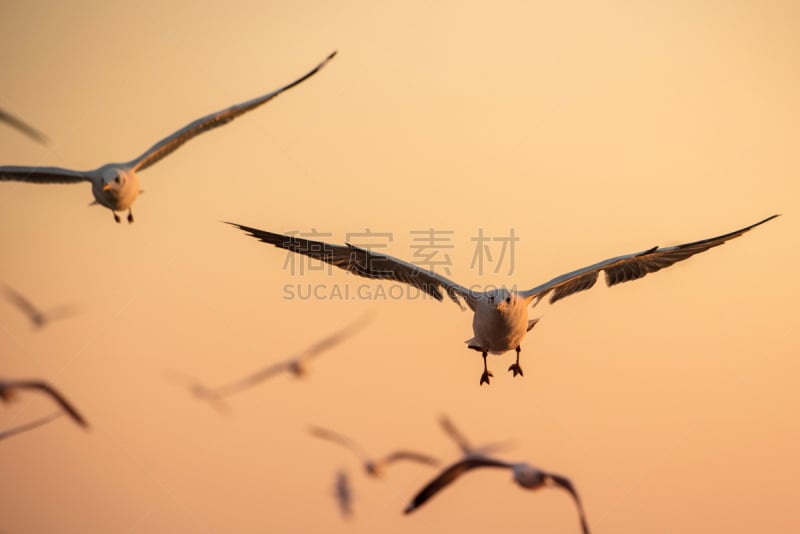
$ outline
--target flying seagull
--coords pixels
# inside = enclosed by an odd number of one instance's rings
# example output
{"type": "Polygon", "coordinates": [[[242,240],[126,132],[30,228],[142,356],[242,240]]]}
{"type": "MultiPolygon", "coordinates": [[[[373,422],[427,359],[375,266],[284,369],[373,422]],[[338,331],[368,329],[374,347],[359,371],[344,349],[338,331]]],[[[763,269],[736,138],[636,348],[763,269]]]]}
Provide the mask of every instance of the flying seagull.
{"type": "Polygon", "coordinates": [[[6,285],[4,288],[6,298],[20,309],[28,318],[35,328],[42,328],[52,320],[68,317],[75,314],[74,308],[70,306],[61,306],[45,311],[35,306],[31,301],[21,294],[10,287],[6,285]]]}
{"type": "Polygon", "coordinates": [[[64,411],[57,411],[49,415],[15,427],[3,430],[0,430],[0,440],[8,438],[13,436],[42,426],[64,415],[64,411]]]}
{"type": "Polygon", "coordinates": [[[47,144],[47,137],[37,130],[20,119],[14,116],[2,109],[0,109],[0,122],[4,122],[11,126],[35,141],[41,144],[47,144]]]}
{"type": "Polygon", "coordinates": [[[470,290],[443,276],[390,256],[369,251],[350,244],[340,245],[324,243],[265,231],[231,222],[227,222],[266,243],[325,262],[365,278],[391,280],[412,285],[438,300],[443,300],[443,289],[451,300],[463,308],[462,299],[474,313],[473,322],[474,337],[466,341],[468,347],[482,353],[484,367],[479,384],[488,383],[493,374],[488,370],[486,360],[488,354],[502,354],[512,349],[516,351],[516,361],[508,369],[514,376],[523,374],[519,362],[520,344],[527,333],[540,319],[528,319],[528,306],[536,304],[550,293],[549,303],[553,303],[575,293],[592,288],[600,272],[604,270],[607,285],[612,286],[624,282],[637,279],[724,243],[778,216],[772,215],[764,220],[724,235],[670,247],[653,247],[646,250],[612,258],[562,275],[528,290],[520,291],[504,288],[497,288],[486,291],[470,290]]]}
{"type": "Polygon", "coordinates": [[[335,56],[334,52],[308,73],[287,85],[264,95],[203,117],[192,122],[157,143],[135,159],[122,163],[108,163],[94,170],[84,171],[53,167],[0,166],[0,180],[42,183],[69,183],[90,182],[95,200],[92,204],[99,204],[110,209],[116,222],[121,222],[117,211],[128,210],[128,223],[134,222],[131,207],[140,192],[138,173],[156,163],[196,136],[225,124],[245,113],[260,106],[285,91],[299,84],[313,75],[335,56]]]}
{"type": "Polygon", "coordinates": [[[439,465],[439,461],[436,459],[427,455],[407,450],[398,450],[387,455],[380,459],[374,459],[367,455],[360,446],[350,439],[332,431],[320,427],[312,426],[310,429],[311,434],[319,438],[334,442],[352,450],[361,460],[367,474],[374,477],[381,477],[385,470],[386,466],[398,460],[407,460],[434,466],[439,465]]]}
{"type": "Polygon", "coordinates": [[[317,342],[299,353],[285,360],[272,364],[242,378],[215,388],[208,387],[186,377],[183,378],[188,384],[190,391],[199,398],[215,402],[220,408],[222,399],[255,386],[268,379],[283,372],[289,373],[298,378],[304,377],[308,372],[308,362],[313,358],[341,343],[364,327],[371,317],[364,315],[352,323],[317,342]]]}
{"type": "Polygon", "coordinates": [[[54,388],[44,381],[36,380],[8,380],[0,379],[0,401],[9,402],[15,397],[17,390],[26,389],[34,389],[49,395],[76,423],[85,428],[89,426],[87,422],[79,412],[54,388]]]}
{"type": "Polygon", "coordinates": [[[512,469],[514,481],[523,488],[533,490],[548,486],[560,487],[570,493],[576,503],[583,534],[589,534],[589,529],[580,499],[571,481],[565,477],[540,470],[525,463],[512,463],[479,456],[469,456],[449,466],[417,493],[404,510],[404,514],[409,514],[421,506],[437,493],[465,473],[473,469],[483,467],[512,469]]]}
{"type": "Polygon", "coordinates": [[[447,416],[441,416],[439,422],[443,429],[453,441],[455,441],[461,450],[464,458],[474,456],[483,456],[488,453],[498,451],[507,447],[508,443],[494,443],[478,447],[473,446],[469,441],[455,426],[447,416]]]}

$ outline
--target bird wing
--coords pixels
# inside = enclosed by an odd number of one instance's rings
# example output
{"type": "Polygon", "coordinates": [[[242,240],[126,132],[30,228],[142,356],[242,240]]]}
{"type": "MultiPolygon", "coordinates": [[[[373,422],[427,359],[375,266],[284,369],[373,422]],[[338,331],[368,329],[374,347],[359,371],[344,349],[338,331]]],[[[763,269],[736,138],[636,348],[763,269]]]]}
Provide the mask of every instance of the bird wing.
{"type": "Polygon", "coordinates": [[[20,293],[7,285],[4,287],[7,298],[32,320],[38,316],[42,316],[42,312],[28,299],[20,293]]]}
{"type": "Polygon", "coordinates": [[[447,416],[440,416],[440,423],[445,432],[455,441],[464,454],[468,454],[474,451],[474,450],[467,439],[455,426],[447,416]]]}
{"type": "Polygon", "coordinates": [[[0,109],[0,122],[4,122],[41,144],[47,144],[48,140],[46,136],[28,124],[4,110],[0,109]]]}
{"type": "Polygon", "coordinates": [[[66,399],[61,393],[47,383],[42,381],[20,381],[10,383],[11,387],[18,388],[37,389],[47,394],[61,406],[63,410],[67,412],[77,424],[85,428],[89,426],[87,422],[84,418],[66,399]]]}
{"type": "Polygon", "coordinates": [[[266,243],[325,262],[359,276],[372,279],[394,280],[416,287],[439,301],[443,300],[442,288],[446,291],[451,300],[464,309],[458,297],[464,299],[471,309],[475,310],[476,298],[469,290],[440,275],[390,256],[369,251],[349,244],[341,245],[334,245],[323,242],[307,240],[297,237],[273,233],[234,223],[228,223],[248,233],[252,236],[266,243]]]}
{"type": "Polygon", "coordinates": [[[421,506],[438,492],[453,482],[463,474],[473,469],[480,467],[511,468],[513,464],[489,458],[473,456],[461,460],[451,465],[444,470],[417,493],[404,510],[406,514],[410,513],[421,506]]]}
{"type": "Polygon", "coordinates": [[[358,455],[362,460],[366,461],[368,458],[360,446],[350,439],[338,433],[316,426],[310,426],[309,432],[316,437],[337,443],[345,447],[350,449],[358,455]]]}
{"type": "Polygon", "coordinates": [[[191,139],[205,132],[226,124],[241,115],[262,105],[282,93],[301,83],[312,76],[328,63],[337,53],[333,52],[322,62],[306,74],[285,86],[261,96],[208,115],[196,120],[158,142],[144,153],[127,164],[136,172],[144,170],[162,159],[191,139]]]}
{"type": "Polygon", "coordinates": [[[583,534],[590,534],[590,532],[581,502],[577,492],[570,480],[561,476],[553,474],[546,474],[546,478],[550,480],[553,484],[562,488],[569,492],[573,498],[578,509],[580,521],[581,523],[583,534]]]}
{"type": "Polygon", "coordinates": [[[285,371],[289,368],[291,360],[287,360],[272,364],[240,379],[230,383],[226,384],[215,389],[216,393],[220,396],[228,396],[254,386],[273,376],[285,371]]]}
{"type": "Polygon", "coordinates": [[[354,334],[365,326],[372,318],[368,315],[363,315],[352,323],[317,342],[300,353],[295,358],[299,360],[312,358],[329,349],[339,344],[354,334]]]}
{"type": "Polygon", "coordinates": [[[341,513],[343,517],[348,518],[352,515],[352,491],[350,485],[350,480],[347,472],[343,470],[337,472],[335,484],[335,495],[340,508],[341,513]]]}
{"type": "Polygon", "coordinates": [[[738,230],[722,235],[698,241],[670,247],[654,247],[644,251],[611,258],[587,267],[562,275],[534,288],[520,293],[524,298],[534,299],[534,305],[551,291],[550,304],[572,294],[589,289],[594,285],[601,270],[605,271],[606,283],[610,286],[644,277],[646,274],[654,272],[714,247],[721,245],[727,241],[740,236],[746,232],[779,216],[773,215],[763,220],[738,230]]]}
{"type": "Polygon", "coordinates": [[[78,183],[86,181],[92,182],[92,178],[90,173],[57,167],[40,167],[18,166],[0,166],[0,181],[18,181],[44,184],[49,183],[78,183]]]}
{"type": "Polygon", "coordinates": [[[64,411],[58,411],[49,415],[15,427],[3,430],[0,430],[0,440],[8,438],[20,433],[25,432],[46,424],[59,417],[64,415],[64,411]]]}
{"type": "Polygon", "coordinates": [[[413,461],[429,465],[437,466],[440,464],[439,460],[428,455],[406,450],[399,450],[389,454],[382,459],[381,459],[379,463],[386,465],[399,460],[404,460],[413,461]]]}

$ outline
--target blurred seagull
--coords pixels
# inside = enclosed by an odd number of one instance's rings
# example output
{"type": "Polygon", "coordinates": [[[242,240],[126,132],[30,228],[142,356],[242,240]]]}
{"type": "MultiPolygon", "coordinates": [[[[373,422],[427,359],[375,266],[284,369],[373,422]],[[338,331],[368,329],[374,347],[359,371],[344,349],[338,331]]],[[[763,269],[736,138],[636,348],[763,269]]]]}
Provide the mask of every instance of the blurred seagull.
{"type": "Polygon", "coordinates": [[[335,485],[334,488],[335,492],[334,494],[337,500],[343,518],[348,519],[353,516],[352,505],[352,490],[350,486],[349,476],[346,471],[341,470],[336,473],[335,485]]]}
{"type": "Polygon", "coordinates": [[[308,372],[308,361],[341,343],[361,329],[371,320],[371,316],[365,314],[352,323],[317,342],[303,351],[287,359],[263,368],[236,381],[214,388],[210,388],[187,377],[183,377],[191,392],[197,397],[214,402],[218,408],[223,408],[222,399],[250,388],[280,373],[287,372],[298,378],[306,376],[308,372]]]}
{"type": "Polygon", "coordinates": [[[488,354],[502,354],[512,349],[516,351],[516,361],[508,369],[514,376],[523,374],[519,363],[520,345],[527,332],[535,326],[539,319],[528,319],[528,305],[535,305],[548,294],[552,293],[549,302],[553,303],[575,293],[591,288],[597,280],[600,271],[605,271],[606,284],[610,286],[637,279],[724,243],[778,216],[772,215],[764,220],[727,234],[703,240],[670,247],[653,247],[646,250],[612,258],[565,274],[525,291],[502,288],[480,291],[470,290],[443,276],[390,256],[369,251],[349,244],[337,245],[273,233],[229,222],[228,223],[271,245],[314,258],[366,278],[391,280],[412,285],[438,300],[443,300],[442,290],[463,309],[462,298],[474,313],[473,322],[474,337],[466,341],[468,347],[482,353],[484,367],[479,384],[488,383],[493,374],[487,369],[486,359],[488,354]]]}
{"type": "Polygon", "coordinates": [[[8,438],[13,436],[36,428],[44,425],[64,415],[63,411],[58,411],[51,414],[19,426],[3,430],[0,430],[0,440],[8,438]]]}
{"type": "Polygon", "coordinates": [[[310,429],[311,434],[319,438],[328,440],[341,445],[352,450],[361,460],[367,474],[374,477],[381,477],[389,464],[399,460],[407,460],[434,466],[439,465],[439,461],[436,459],[427,455],[411,451],[403,450],[399,450],[389,454],[378,460],[373,459],[368,456],[359,445],[350,439],[332,431],[318,427],[312,426],[310,429]]]}
{"type": "Polygon", "coordinates": [[[583,534],[589,534],[589,529],[580,499],[570,480],[562,476],[542,471],[525,463],[512,463],[479,456],[471,456],[458,461],[447,468],[418,492],[404,510],[404,514],[409,514],[421,506],[438,492],[453,482],[463,474],[473,469],[481,467],[502,468],[511,469],[514,481],[523,488],[533,490],[548,486],[560,487],[570,493],[576,503],[583,534]]]}
{"type": "Polygon", "coordinates": [[[116,222],[121,222],[117,211],[128,210],[128,223],[134,222],[131,207],[140,192],[138,173],[156,163],[196,136],[225,124],[245,113],[260,106],[285,91],[299,84],[319,71],[337,52],[333,52],[321,63],[305,75],[287,85],[267,94],[208,115],[196,120],[158,142],[145,152],[133,160],[122,163],[108,163],[94,170],[80,171],[55,167],[0,166],[0,180],[13,181],[24,181],[38,183],[77,183],[86,181],[90,182],[95,200],[92,204],[100,204],[110,209],[116,222]]]}
{"type": "Polygon", "coordinates": [[[20,119],[14,116],[2,109],[0,109],[0,122],[4,122],[11,126],[35,141],[43,145],[47,144],[48,140],[46,136],[20,119]]]}
{"type": "Polygon", "coordinates": [[[76,423],[85,428],[89,426],[87,422],[73,406],[54,388],[44,381],[36,380],[8,380],[0,379],[0,401],[9,402],[15,398],[16,390],[27,389],[31,389],[38,390],[50,396],[76,423]]]}
{"type": "Polygon", "coordinates": [[[473,456],[483,456],[491,452],[495,452],[507,448],[508,444],[504,442],[485,445],[481,447],[476,447],[472,446],[465,436],[459,431],[447,416],[441,416],[439,421],[445,432],[454,440],[461,450],[465,458],[473,456]]]}
{"type": "Polygon", "coordinates": [[[35,306],[31,301],[21,294],[5,284],[4,290],[7,299],[19,308],[28,318],[31,322],[34,328],[42,328],[52,320],[64,318],[71,316],[75,314],[74,308],[70,306],[60,306],[47,311],[42,310],[35,306]]]}

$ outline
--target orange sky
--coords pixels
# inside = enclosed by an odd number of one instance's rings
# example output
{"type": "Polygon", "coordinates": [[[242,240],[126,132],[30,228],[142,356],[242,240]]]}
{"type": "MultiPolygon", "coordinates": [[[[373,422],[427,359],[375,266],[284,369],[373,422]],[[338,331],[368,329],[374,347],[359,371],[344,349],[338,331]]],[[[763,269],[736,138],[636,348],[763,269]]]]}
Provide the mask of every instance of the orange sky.
{"type": "MultiPolygon", "coordinates": [[[[204,114],[272,90],[306,72],[334,49],[340,53],[318,76],[234,122],[196,139],[140,175],[144,193],[134,205],[135,224],[115,224],[108,210],[89,206],[90,187],[0,183],[0,279],[44,307],[75,302],[81,314],[36,332],[7,301],[0,301],[1,377],[44,377],[63,390],[93,424],[87,434],[64,419],[0,444],[0,530],[10,533],[165,532],[579,532],[573,505],[561,491],[524,492],[503,472],[473,472],[410,517],[400,513],[413,494],[435,473],[430,467],[397,465],[382,482],[365,478],[349,452],[307,435],[312,423],[347,433],[377,454],[403,445],[454,461],[458,452],[437,426],[437,416],[446,412],[475,442],[515,441],[503,458],[522,460],[573,478],[594,532],[796,532],[800,388],[798,296],[800,89],[799,7],[793,2],[620,3],[614,10],[595,2],[317,2],[294,1],[117,5],[113,2],[4,2],[0,19],[0,105],[50,136],[47,148],[0,124],[0,165],[53,165],[81,169],[134,158],[160,138],[204,114]],[[532,312],[543,319],[522,344],[523,379],[505,373],[514,353],[491,357],[492,386],[479,387],[480,356],[462,343],[471,336],[471,316],[448,302],[378,297],[379,284],[319,270],[301,275],[283,267],[287,255],[219,222],[227,220],[279,232],[325,231],[335,243],[365,229],[392,234],[387,253],[413,260],[413,232],[431,229],[450,232],[450,276],[462,285],[503,283],[526,288],[606,257],[718,235],[775,214],[782,216],[741,238],[645,279],[609,289],[603,286],[532,312]],[[165,378],[172,369],[218,384],[290,355],[369,311],[376,317],[367,329],[313,363],[312,374],[300,382],[285,375],[232,399],[232,414],[223,417],[165,378]],[[518,236],[512,274],[470,268],[479,229],[490,237],[518,236]],[[335,472],[342,467],[353,477],[356,519],[342,522],[332,497],[335,472]],[[296,285],[328,297],[334,288],[366,286],[370,299],[286,299],[296,285]]],[[[0,429],[49,413],[47,399],[29,394],[0,411],[0,429]]]]}

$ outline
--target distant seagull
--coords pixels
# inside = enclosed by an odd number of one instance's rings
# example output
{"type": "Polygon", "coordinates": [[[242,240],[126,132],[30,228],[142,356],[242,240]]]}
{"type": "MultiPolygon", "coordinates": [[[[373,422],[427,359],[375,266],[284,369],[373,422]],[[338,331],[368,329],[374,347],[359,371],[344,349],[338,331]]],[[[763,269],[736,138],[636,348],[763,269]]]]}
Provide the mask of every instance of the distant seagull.
{"type": "Polygon", "coordinates": [[[466,437],[459,431],[447,416],[441,416],[439,421],[445,432],[454,440],[461,450],[464,457],[477,456],[483,456],[491,452],[495,452],[508,447],[508,443],[496,443],[485,445],[481,447],[476,447],[470,444],[466,437]]]}
{"type": "Polygon", "coordinates": [[[8,380],[0,379],[0,401],[9,402],[14,398],[17,390],[26,389],[34,389],[49,395],[54,401],[58,403],[61,407],[76,423],[85,428],[89,426],[87,422],[73,406],[54,388],[44,381],[36,380],[8,380]]]}
{"type": "Polygon", "coordinates": [[[502,468],[511,469],[513,473],[513,479],[521,487],[533,490],[548,486],[553,486],[562,488],[569,492],[576,503],[583,533],[589,534],[589,529],[580,499],[570,480],[562,476],[542,471],[525,463],[511,463],[478,456],[469,456],[451,465],[419,491],[404,510],[404,514],[409,514],[421,506],[438,492],[453,482],[463,474],[473,469],[481,467],[502,468]]]}
{"type": "Polygon", "coordinates": [[[298,378],[304,377],[308,372],[308,361],[339,344],[363,328],[370,319],[369,315],[364,315],[344,328],[324,338],[291,358],[272,364],[238,380],[215,388],[211,388],[190,379],[184,378],[188,385],[191,392],[196,396],[203,399],[219,403],[222,399],[250,388],[280,373],[287,372],[298,378]]]}
{"type": "Polygon", "coordinates": [[[110,209],[116,222],[121,222],[117,211],[128,210],[128,223],[133,222],[131,207],[140,192],[138,173],[156,163],[196,136],[225,124],[245,113],[260,106],[285,91],[299,84],[313,75],[335,56],[335,51],[321,63],[302,77],[270,93],[206,116],[196,120],[158,142],[141,155],[130,161],[122,163],[108,163],[96,169],[87,171],[79,171],[57,167],[0,166],[0,180],[33,182],[38,183],[78,183],[86,181],[90,182],[95,200],[92,204],[98,203],[110,209]]]}
{"type": "Polygon", "coordinates": [[[352,517],[353,513],[352,506],[352,491],[348,474],[345,470],[341,470],[336,473],[334,492],[341,513],[344,519],[348,519],[352,517]]]}
{"type": "Polygon", "coordinates": [[[0,109],[0,122],[4,122],[21,132],[40,144],[47,144],[48,141],[46,136],[20,119],[14,116],[2,109],[0,109]]]}
{"type": "Polygon", "coordinates": [[[0,440],[8,438],[13,436],[42,426],[64,415],[63,411],[57,411],[49,415],[15,427],[3,430],[0,430],[0,440]]]}
{"type": "Polygon", "coordinates": [[[51,321],[68,317],[75,314],[73,306],[61,306],[45,311],[35,306],[31,301],[21,294],[10,287],[6,285],[4,291],[7,299],[19,308],[28,318],[35,328],[42,328],[51,321]]]}
{"type": "Polygon", "coordinates": [[[502,288],[485,291],[470,290],[440,275],[390,256],[369,251],[349,244],[335,245],[278,234],[228,222],[263,242],[320,260],[365,278],[393,280],[414,286],[438,300],[443,300],[442,288],[449,298],[464,309],[459,297],[474,311],[473,326],[474,337],[466,341],[468,348],[482,352],[484,369],[479,384],[488,383],[493,374],[488,371],[486,360],[488,354],[502,354],[513,349],[517,352],[516,362],[507,369],[515,376],[523,374],[519,362],[520,344],[528,331],[538,322],[538,318],[528,320],[528,305],[537,303],[551,291],[550,304],[574,293],[591,288],[595,283],[601,270],[605,271],[606,283],[610,286],[637,279],[724,243],[778,216],[773,215],[757,223],[721,236],[671,247],[653,247],[644,251],[616,257],[565,274],[526,291],[502,288]]]}
{"type": "Polygon", "coordinates": [[[436,459],[427,455],[411,451],[403,450],[399,450],[389,454],[380,459],[376,460],[368,456],[359,445],[350,439],[332,431],[318,427],[312,426],[310,429],[311,434],[319,438],[328,440],[341,445],[352,450],[361,460],[365,470],[368,475],[376,477],[382,476],[386,468],[389,464],[399,460],[407,460],[434,466],[439,465],[439,461],[436,459]]]}

